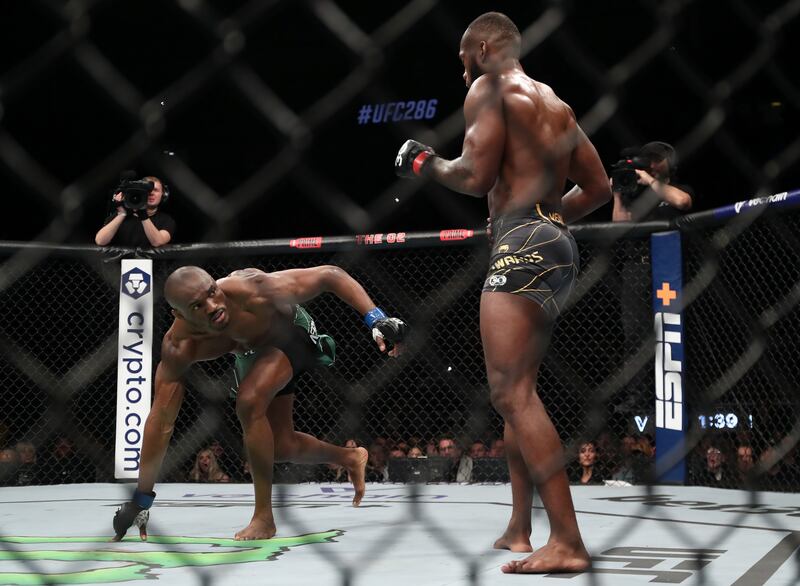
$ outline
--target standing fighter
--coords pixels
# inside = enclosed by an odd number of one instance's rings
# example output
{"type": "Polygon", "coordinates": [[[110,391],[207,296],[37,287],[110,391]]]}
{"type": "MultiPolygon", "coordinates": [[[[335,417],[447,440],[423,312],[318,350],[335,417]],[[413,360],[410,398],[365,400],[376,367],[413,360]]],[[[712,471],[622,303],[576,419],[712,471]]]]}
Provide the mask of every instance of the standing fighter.
{"type": "Polygon", "coordinates": [[[519,61],[521,37],[516,25],[506,16],[492,11],[473,20],[462,37],[459,53],[468,90],[464,105],[466,128],[462,154],[453,161],[438,157],[430,147],[409,139],[396,156],[395,169],[400,177],[426,176],[455,191],[478,197],[488,194],[493,243],[491,262],[481,298],[480,323],[492,403],[505,420],[504,436],[512,483],[513,511],[506,531],[496,542],[494,547],[530,552],[532,488],[537,487],[548,516],[551,532],[547,544],[525,559],[504,565],[503,572],[571,572],[585,570],[591,562],[581,538],[563,465],[563,452],[559,437],[536,392],[537,375],[552,327],[573,287],[579,264],[577,247],[565,224],[591,212],[611,199],[608,179],[595,149],[576,122],[573,111],[547,86],[526,76],[519,61]],[[577,187],[562,197],[566,178],[575,182],[577,187]]]}
{"type": "Polygon", "coordinates": [[[188,265],[173,272],[165,283],[165,296],[176,319],[163,338],[160,362],[155,374],[155,398],[144,428],[138,486],[131,501],[123,505],[114,517],[115,540],[119,541],[133,524],[138,524],[142,540],[147,539],[146,524],[155,495],[153,488],[174,428],[174,424],[184,397],[183,376],[193,363],[217,358],[227,353],[234,353],[240,382],[236,400],[236,411],[244,432],[244,441],[252,473],[255,493],[255,509],[249,525],[235,534],[237,540],[268,539],[277,533],[272,508],[272,477],[274,460],[310,463],[334,463],[347,469],[355,489],[354,506],[358,506],[365,492],[365,467],[368,455],[364,448],[340,448],[294,430],[292,409],[294,396],[290,381],[305,369],[333,363],[335,348],[331,337],[318,334],[313,319],[300,304],[329,291],[362,314],[380,350],[394,356],[400,355],[406,324],[396,318],[388,318],[372,301],[361,285],[343,270],[333,265],[268,273],[253,268],[236,271],[216,281],[202,269],[188,265]]]}

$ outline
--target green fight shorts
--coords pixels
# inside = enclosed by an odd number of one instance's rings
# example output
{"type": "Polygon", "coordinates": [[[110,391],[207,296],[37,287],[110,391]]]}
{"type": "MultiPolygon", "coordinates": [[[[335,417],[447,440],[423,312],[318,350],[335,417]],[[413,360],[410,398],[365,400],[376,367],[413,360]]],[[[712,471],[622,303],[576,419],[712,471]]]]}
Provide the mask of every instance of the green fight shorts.
{"type": "MultiPolygon", "coordinates": [[[[276,396],[295,393],[295,386],[294,382],[297,376],[306,371],[321,367],[327,367],[333,364],[335,360],[335,340],[330,336],[318,333],[312,316],[300,305],[296,305],[295,310],[293,324],[285,338],[272,346],[278,348],[286,355],[290,362],[293,370],[292,380],[276,396]]],[[[238,389],[239,383],[243,380],[263,351],[259,350],[251,350],[241,354],[236,354],[235,359],[234,373],[236,378],[236,388],[231,390],[235,393],[238,389]]]]}

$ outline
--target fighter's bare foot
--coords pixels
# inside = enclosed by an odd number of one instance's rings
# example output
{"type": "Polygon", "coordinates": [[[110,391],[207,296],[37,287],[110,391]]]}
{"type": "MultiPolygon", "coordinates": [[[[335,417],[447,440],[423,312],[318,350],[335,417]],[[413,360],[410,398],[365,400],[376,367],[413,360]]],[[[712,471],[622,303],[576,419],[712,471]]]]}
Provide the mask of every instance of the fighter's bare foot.
{"type": "Polygon", "coordinates": [[[368,451],[362,447],[352,448],[352,454],[348,457],[348,461],[344,465],[348,472],[355,491],[352,503],[354,507],[358,507],[365,493],[365,469],[368,459],[368,451]]]}
{"type": "Polygon", "coordinates": [[[581,543],[577,546],[570,546],[556,542],[550,542],[525,559],[512,561],[502,566],[501,570],[505,573],[564,573],[583,572],[591,566],[591,558],[581,543]]]}
{"type": "Polygon", "coordinates": [[[533,550],[530,540],[530,531],[524,532],[518,532],[507,529],[505,533],[498,539],[494,543],[494,549],[505,549],[514,552],[532,552],[533,550]]]}
{"type": "Polygon", "coordinates": [[[237,540],[248,540],[271,539],[276,533],[276,527],[274,521],[253,518],[248,526],[236,533],[234,539],[237,540]]]}

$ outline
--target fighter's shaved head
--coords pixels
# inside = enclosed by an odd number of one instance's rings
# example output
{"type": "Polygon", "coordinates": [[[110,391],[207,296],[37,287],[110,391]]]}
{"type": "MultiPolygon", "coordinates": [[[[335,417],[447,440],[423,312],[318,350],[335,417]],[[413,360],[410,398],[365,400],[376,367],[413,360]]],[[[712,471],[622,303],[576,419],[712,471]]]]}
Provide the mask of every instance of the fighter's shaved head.
{"type": "Polygon", "coordinates": [[[467,28],[465,32],[464,37],[476,42],[485,41],[491,41],[496,44],[501,45],[507,45],[518,57],[521,44],[521,36],[517,27],[511,19],[502,13],[496,12],[487,12],[476,18],[467,28]]]}
{"type": "Polygon", "coordinates": [[[186,302],[186,293],[197,289],[204,290],[215,282],[212,276],[200,267],[194,266],[185,266],[179,268],[171,273],[165,282],[164,291],[165,298],[171,307],[178,308],[181,304],[186,302]]]}

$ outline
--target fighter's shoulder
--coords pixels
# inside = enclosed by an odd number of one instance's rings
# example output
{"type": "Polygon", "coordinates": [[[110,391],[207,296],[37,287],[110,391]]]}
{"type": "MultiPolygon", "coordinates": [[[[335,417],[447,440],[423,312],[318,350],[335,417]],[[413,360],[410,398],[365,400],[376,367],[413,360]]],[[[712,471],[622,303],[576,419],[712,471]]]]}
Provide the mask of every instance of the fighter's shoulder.
{"type": "Polygon", "coordinates": [[[240,278],[245,279],[252,278],[256,278],[261,275],[268,274],[260,269],[252,267],[234,270],[226,277],[220,280],[231,278],[240,278]]]}
{"type": "Polygon", "coordinates": [[[188,328],[182,320],[177,319],[165,334],[162,340],[161,357],[162,361],[177,363],[190,363],[194,361],[194,356],[196,344],[188,328]]]}
{"type": "Polygon", "coordinates": [[[247,268],[234,271],[227,276],[217,280],[217,285],[228,295],[233,295],[250,292],[261,284],[270,274],[256,268],[247,268]]]}
{"type": "Polygon", "coordinates": [[[501,90],[501,81],[497,75],[489,74],[483,74],[470,84],[464,104],[464,114],[468,120],[472,119],[488,109],[499,111],[502,107],[503,99],[503,93],[501,90]]]}
{"type": "Polygon", "coordinates": [[[566,117],[575,120],[575,116],[574,112],[569,104],[558,96],[553,88],[548,85],[541,82],[536,82],[541,90],[542,99],[547,101],[551,108],[562,113],[566,117]]]}
{"type": "Polygon", "coordinates": [[[473,81],[468,90],[467,95],[467,99],[474,98],[497,97],[501,97],[502,92],[506,90],[507,86],[507,81],[503,75],[491,73],[485,73],[473,81]]]}
{"type": "Polygon", "coordinates": [[[561,100],[550,86],[530,77],[523,72],[515,71],[493,74],[484,74],[475,81],[470,89],[475,89],[476,95],[497,97],[507,106],[529,108],[543,108],[549,111],[557,110],[570,111],[566,103],[561,100]]]}
{"type": "Polygon", "coordinates": [[[217,284],[232,284],[256,281],[269,274],[260,269],[250,267],[252,268],[246,268],[233,271],[227,276],[217,280],[217,284]]]}
{"type": "Polygon", "coordinates": [[[527,83],[523,84],[530,94],[534,97],[536,102],[542,105],[546,105],[549,110],[562,111],[562,112],[572,114],[572,110],[566,102],[560,98],[552,87],[545,83],[526,76],[527,83]]]}

